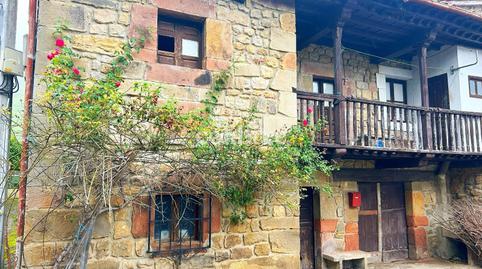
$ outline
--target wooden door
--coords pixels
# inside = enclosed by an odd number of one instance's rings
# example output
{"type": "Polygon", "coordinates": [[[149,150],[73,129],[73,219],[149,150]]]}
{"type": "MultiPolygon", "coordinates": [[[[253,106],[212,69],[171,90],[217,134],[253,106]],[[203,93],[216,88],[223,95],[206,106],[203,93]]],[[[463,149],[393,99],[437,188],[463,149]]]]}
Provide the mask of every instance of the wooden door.
{"type": "Polygon", "coordinates": [[[361,199],[362,201],[359,213],[359,220],[358,224],[359,234],[360,250],[371,252],[379,250],[378,237],[378,206],[377,187],[377,183],[358,183],[358,187],[361,194],[361,199]]]}
{"type": "Polygon", "coordinates": [[[429,107],[435,107],[449,109],[450,107],[449,97],[448,80],[447,74],[443,74],[438,76],[432,77],[428,79],[429,97],[429,107]]]}
{"type": "Polygon", "coordinates": [[[302,194],[304,198],[300,200],[300,214],[299,218],[300,228],[300,249],[301,269],[315,269],[315,256],[314,233],[314,214],[313,209],[314,199],[313,201],[314,192],[313,188],[305,188],[302,194]]]}
{"type": "Polygon", "coordinates": [[[405,202],[404,185],[400,182],[393,183],[380,183],[381,201],[382,247],[382,258],[385,262],[397,260],[408,259],[408,249],[407,230],[406,217],[405,202]]]}

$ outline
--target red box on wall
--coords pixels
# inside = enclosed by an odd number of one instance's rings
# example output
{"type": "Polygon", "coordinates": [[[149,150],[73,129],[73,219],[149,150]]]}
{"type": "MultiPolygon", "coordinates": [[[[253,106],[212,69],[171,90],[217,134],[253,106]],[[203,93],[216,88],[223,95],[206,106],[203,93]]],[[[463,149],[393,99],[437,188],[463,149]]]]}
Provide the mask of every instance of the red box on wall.
{"type": "Polygon", "coordinates": [[[359,192],[350,192],[349,195],[349,201],[350,207],[360,207],[361,205],[361,199],[362,201],[361,193],[359,192]]]}

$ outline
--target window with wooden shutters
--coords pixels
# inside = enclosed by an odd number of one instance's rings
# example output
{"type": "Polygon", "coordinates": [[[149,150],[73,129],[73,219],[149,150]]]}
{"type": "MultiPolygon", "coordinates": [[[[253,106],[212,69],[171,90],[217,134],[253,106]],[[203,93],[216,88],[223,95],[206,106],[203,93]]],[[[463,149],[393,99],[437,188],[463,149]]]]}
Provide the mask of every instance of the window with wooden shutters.
{"type": "Polygon", "coordinates": [[[202,68],[202,41],[203,23],[199,22],[176,18],[167,15],[159,14],[158,21],[158,62],[166,64],[176,65],[194,68],[202,68]]]}

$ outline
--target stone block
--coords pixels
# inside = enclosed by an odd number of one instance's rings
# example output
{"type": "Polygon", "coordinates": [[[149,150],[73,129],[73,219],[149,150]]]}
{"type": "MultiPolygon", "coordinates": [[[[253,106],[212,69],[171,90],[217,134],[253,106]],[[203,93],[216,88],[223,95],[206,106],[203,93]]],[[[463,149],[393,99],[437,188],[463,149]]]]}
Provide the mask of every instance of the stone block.
{"type": "Polygon", "coordinates": [[[345,233],[349,234],[350,233],[358,233],[358,222],[349,222],[345,224],[345,233]]]}
{"type": "Polygon", "coordinates": [[[295,229],[299,228],[299,222],[298,218],[294,217],[286,217],[276,218],[272,217],[274,218],[269,218],[260,220],[260,225],[262,230],[267,230],[286,229],[295,229]]]}
{"type": "Polygon", "coordinates": [[[113,257],[131,257],[133,252],[134,246],[134,241],[130,239],[123,239],[121,240],[114,240],[112,243],[112,248],[111,252],[113,257]]]}
{"type": "Polygon", "coordinates": [[[48,1],[39,1],[39,25],[44,26],[54,27],[59,21],[66,22],[67,27],[72,30],[77,31],[83,32],[87,30],[86,22],[88,22],[86,15],[85,8],[81,6],[77,5],[73,5],[56,2],[48,1]]]}
{"type": "Polygon", "coordinates": [[[254,268],[258,269],[265,268],[300,268],[300,259],[299,254],[295,255],[274,255],[267,257],[259,257],[252,259],[248,260],[248,266],[244,267],[237,267],[240,268],[254,268]]]}
{"type": "Polygon", "coordinates": [[[292,92],[280,92],[279,95],[278,112],[289,117],[296,117],[297,115],[297,97],[296,99],[297,94],[292,92]]]}
{"type": "Polygon", "coordinates": [[[218,234],[214,234],[216,235],[212,235],[211,242],[214,249],[219,249],[223,248],[224,244],[224,235],[218,234]]]}
{"type": "Polygon", "coordinates": [[[248,233],[244,234],[243,239],[244,237],[244,244],[247,245],[251,245],[262,242],[267,242],[268,240],[268,234],[265,232],[255,232],[253,233],[248,233]]]}
{"type": "Polygon", "coordinates": [[[100,259],[108,256],[109,255],[110,245],[110,241],[108,240],[100,240],[96,242],[95,243],[95,257],[98,259],[100,259]]]}
{"type": "Polygon", "coordinates": [[[154,264],[154,269],[173,269],[175,265],[173,261],[169,259],[163,258],[160,259],[155,261],[154,264]]]}
{"type": "Polygon", "coordinates": [[[226,250],[224,251],[216,251],[215,254],[215,261],[217,262],[221,262],[226,260],[229,259],[230,255],[230,252],[226,250]]]}
{"type": "Polygon", "coordinates": [[[172,11],[178,13],[187,14],[199,17],[210,18],[214,17],[216,14],[216,8],[215,1],[209,0],[194,0],[172,1],[159,0],[155,0],[151,2],[153,2],[155,6],[161,9],[168,11],[172,11]]]}
{"type": "Polygon", "coordinates": [[[243,63],[238,63],[234,65],[234,72],[235,76],[258,77],[260,74],[260,70],[259,66],[255,64],[243,63]]]}
{"type": "Polygon", "coordinates": [[[296,52],[296,36],[295,34],[291,32],[287,32],[277,28],[272,28],[271,30],[270,41],[270,47],[271,49],[285,52],[296,52]]]}
{"type": "Polygon", "coordinates": [[[225,248],[231,248],[235,246],[241,245],[242,243],[242,239],[240,235],[232,234],[230,234],[225,237],[225,239],[224,244],[225,248]]]}
{"type": "Polygon", "coordinates": [[[118,239],[128,237],[131,235],[130,229],[129,225],[127,221],[117,221],[115,222],[114,223],[114,239],[118,239]]]}
{"type": "Polygon", "coordinates": [[[295,14],[291,13],[284,13],[280,15],[280,21],[281,29],[287,32],[294,33],[296,32],[296,23],[295,14]]]}
{"type": "Polygon", "coordinates": [[[292,92],[293,87],[296,87],[297,80],[297,76],[296,72],[289,70],[278,70],[274,76],[274,77],[271,83],[270,88],[277,91],[281,91],[292,92]]]}
{"type": "Polygon", "coordinates": [[[77,50],[82,51],[107,55],[114,55],[115,52],[120,50],[123,43],[121,39],[114,38],[97,35],[87,35],[77,34],[72,36],[72,47],[77,50]]]}
{"type": "Polygon", "coordinates": [[[148,221],[149,215],[149,211],[147,205],[148,197],[139,197],[136,202],[133,203],[132,215],[131,226],[131,233],[134,238],[140,238],[147,237],[149,226],[148,221]]]}
{"type": "Polygon", "coordinates": [[[87,266],[88,269],[116,269],[120,268],[119,260],[111,258],[107,258],[105,259],[98,260],[92,261],[90,261],[87,266]]]}
{"type": "Polygon", "coordinates": [[[270,253],[270,244],[268,243],[259,243],[261,244],[256,244],[254,247],[254,252],[256,256],[268,256],[270,253]]]}
{"type": "Polygon", "coordinates": [[[419,191],[406,191],[405,195],[406,199],[406,205],[407,215],[412,216],[425,216],[425,205],[423,192],[419,191]]]}
{"type": "Polygon", "coordinates": [[[60,205],[64,200],[61,193],[51,190],[47,188],[39,187],[32,186],[27,189],[27,199],[26,204],[27,210],[34,209],[43,209],[54,208],[60,205]]]}
{"type": "Polygon", "coordinates": [[[357,234],[346,234],[344,238],[345,238],[345,246],[344,250],[347,251],[354,251],[359,250],[359,235],[357,234]]]}
{"type": "Polygon", "coordinates": [[[247,221],[240,223],[236,224],[230,223],[228,228],[228,232],[231,233],[244,233],[249,230],[250,226],[248,221],[247,221]]]}
{"type": "Polygon", "coordinates": [[[27,244],[24,251],[25,259],[25,265],[29,267],[42,266],[49,266],[54,264],[55,259],[57,255],[61,253],[62,249],[58,247],[56,247],[55,243],[41,243],[37,244],[27,244]]]}
{"type": "Polygon", "coordinates": [[[26,215],[25,230],[29,232],[29,234],[26,240],[29,242],[44,242],[46,237],[53,241],[62,240],[70,240],[78,228],[78,222],[79,214],[76,210],[62,209],[57,209],[53,211],[47,210],[29,210],[26,215]],[[51,229],[51,227],[55,227],[55,229],[51,229]]]}
{"type": "Polygon", "coordinates": [[[315,220],[315,230],[324,233],[331,232],[335,232],[336,230],[336,226],[338,222],[338,220],[336,219],[325,219],[323,220],[315,220]]]}
{"type": "Polygon", "coordinates": [[[152,62],[157,62],[157,34],[156,34],[158,19],[158,8],[154,6],[143,5],[139,4],[133,4],[131,10],[131,22],[129,26],[129,36],[134,37],[138,37],[140,33],[138,32],[146,30],[150,31],[154,31],[152,37],[146,40],[145,46],[142,51],[146,50],[151,51],[155,51],[154,58],[151,59],[152,62]]]}
{"type": "Polygon", "coordinates": [[[429,220],[427,216],[407,216],[407,226],[412,227],[424,226],[428,226],[429,224],[429,220]]]}
{"type": "Polygon", "coordinates": [[[323,63],[307,61],[308,62],[302,62],[301,65],[301,72],[305,74],[309,74],[319,76],[330,78],[334,78],[334,68],[332,64],[323,64],[323,63]]]}
{"type": "Polygon", "coordinates": [[[299,235],[299,230],[286,230],[284,231],[276,231],[270,232],[269,236],[269,240],[271,247],[272,252],[277,253],[299,253],[300,246],[299,235]]]}
{"type": "Polygon", "coordinates": [[[93,238],[103,238],[109,236],[112,230],[112,224],[109,219],[109,214],[110,213],[106,212],[97,217],[96,221],[94,225],[93,238]]]}
{"type": "Polygon", "coordinates": [[[139,257],[141,257],[145,255],[147,251],[147,239],[140,239],[135,241],[135,254],[139,257]]]}
{"type": "Polygon", "coordinates": [[[104,9],[94,9],[94,21],[98,23],[104,23],[102,24],[108,23],[112,23],[116,21],[117,19],[117,14],[114,10],[104,9]]]}
{"type": "Polygon", "coordinates": [[[296,53],[286,53],[282,58],[281,66],[283,69],[292,70],[296,70],[297,64],[297,58],[296,53]]]}
{"type": "Polygon", "coordinates": [[[73,0],[73,2],[81,3],[87,5],[88,5],[99,8],[118,9],[118,1],[110,0],[73,0]]]}
{"type": "Polygon", "coordinates": [[[253,252],[251,248],[252,247],[236,247],[238,248],[233,248],[231,251],[231,259],[246,259],[251,257],[252,255],[253,257],[253,252]]]}
{"type": "MultiPolygon", "coordinates": [[[[289,117],[283,116],[279,114],[272,115],[268,114],[264,114],[266,115],[263,115],[263,135],[268,136],[269,136],[277,134],[284,132],[287,128],[296,124],[296,118],[294,117],[289,117]]],[[[260,215],[262,215],[261,212],[260,210],[260,215]]]]}
{"type": "Polygon", "coordinates": [[[345,222],[358,222],[358,208],[350,208],[348,204],[348,202],[345,208],[345,214],[344,216],[345,222]]]}
{"type": "Polygon", "coordinates": [[[233,52],[232,30],[231,24],[228,22],[207,18],[205,24],[205,57],[210,58],[225,60],[230,60],[233,52]]]}

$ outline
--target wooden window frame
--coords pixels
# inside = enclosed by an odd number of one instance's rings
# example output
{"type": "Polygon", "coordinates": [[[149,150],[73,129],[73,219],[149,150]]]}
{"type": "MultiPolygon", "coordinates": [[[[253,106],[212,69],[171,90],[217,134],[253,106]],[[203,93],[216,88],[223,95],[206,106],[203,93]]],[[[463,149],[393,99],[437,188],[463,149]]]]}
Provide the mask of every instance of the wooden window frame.
{"type": "Polygon", "coordinates": [[[404,80],[394,79],[390,78],[386,78],[386,83],[389,83],[390,87],[390,99],[387,98],[387,102],[398,104],[405,104],[405,106],[408,102],[407,94],[407,82],[404,80]],[[400,84],[402,84],[403,88],[403,102],[397,101],[394,100],[394,85],[395,83],[400,84]]]}
{"type": "Polygon", "coordinates": [[[479,93],[479,89],[477,87],[477,83],[475,83],[475,94],[472,94],[470,88],[470,83],[472,80],[476,82],[478,81],[482,82],[482,77],[474,76],[468,76],[468,86],[469,96],[473,98],[481,98],[482,100],[482,89],[480,89],[480,95],[479,93]]]}
{"type": "Polygon", "coordinates": [[[187,18],[177,17],[160,12],[158,14],[158,25],[157,36],[165,36],[174,38],[174,52],[163,51],[159,49],[159,44],[157,44],[157,61],[160,63],[186,67],[199,69],[202,68],[202,63],[204,52],[204,44],[203,40],[204,32],[204,21],[191,20],[187,18]],[[185,55],[182,55],[182,40],[184,39],[192,40],[198,42],[198,57],[194,57],[185,55]]]}
{"type": "Polygon", "coordinates": [[[184,254],[207,249],[211,247],[212,210],[212,200],[211,195],[207,194],[165,193],[150,194],[149,200],[148,235],[148,253],[155,255],[168,256],[172,254],[184,254]],[[179,206],[176,211],[171,203],[171,215],[160,223],[156,218],[157,214],[161,214],[156,205],[157,197],[170,197],[172,203],[178,202],[185,197],[193,197],[202,202],[197,205],[198,215],[191,219],[183,219],[181,215],[179,206]],[[179,236],[180,226],[183,221],[191,221],[195,222],[194,227],[198,231],[193,231],[193,235],[186,239],[179,236]],[[166,240],[161,240],[161,223],[169,225],[169,238],[166,240]]]}
{"type": "MultiPolygon", "coordinates": [[[[328,93],[323,92],[325,91],[323,85],[323,83],[331,83],[333,86],[333,94],[329,94],[327,95],[334,95],[335,93],[335,83],[333,78],[323,77],[318,77],[314,76],[312,82],[312,83],[317,82],[319,86],[319,90],[321,90],[321,91],[317,93],[323,94],[327,94],[328,93]]],[[[314,92],[314,89],[311,90],[314,92]]]]}

